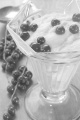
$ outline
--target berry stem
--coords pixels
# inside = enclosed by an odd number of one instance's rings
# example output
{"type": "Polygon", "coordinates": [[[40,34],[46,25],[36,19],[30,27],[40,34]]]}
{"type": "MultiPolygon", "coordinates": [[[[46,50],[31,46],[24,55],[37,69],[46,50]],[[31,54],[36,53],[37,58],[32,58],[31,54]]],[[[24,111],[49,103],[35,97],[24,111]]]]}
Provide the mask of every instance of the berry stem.
{"type": "MultiPolygon", "coordinates": [[[[18,84],[19,84],[19,80],[18,80],[16,85],[15,86],[15,87],[14,91],[11,97],[11,101],[16,93],[18,84]]],[[[22,76],[23,76],[26,69],[25,67],[21,75],[22,76]]],[[[28,60],[27,58],[26,65],[27,65],[28,60]]]]}
{"type": "MultiPolygon", "coordinates": [[[[10,102],[9,103],[7,107],[10,107],[9,106],[11,103],[12,105],[12,101],[17,92],[17,87],[19,83],[19,81],[18,79],[16,86],[15,84],[15,88],[13,94],[11,96],[10,102]]],[[[26,69],[25,67],[21,75],[22,76],[23,76],[26,69]]],[[[26,57],[26,64],[27,66],[28,59],[26,57]]],[[[7,109],[6,107],[6,112],[7,110],[7,109]]]]}

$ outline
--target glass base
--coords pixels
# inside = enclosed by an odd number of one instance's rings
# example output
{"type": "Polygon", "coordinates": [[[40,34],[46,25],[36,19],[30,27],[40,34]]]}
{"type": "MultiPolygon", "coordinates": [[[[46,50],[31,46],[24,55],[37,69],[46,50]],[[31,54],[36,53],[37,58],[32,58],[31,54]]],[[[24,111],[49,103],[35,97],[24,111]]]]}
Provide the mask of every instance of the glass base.
{"type": "Polygon", "coordinates": [[[36,120],[74,120],[72,119],[77,120],[75,119],[79,116],[80,112],[80,92],[76,87],[72,85],[68,88],[67,93],[68,93],[66,99],[61,103],[62,102],[58,103],[53,103],[49,101],[50,102],[43,100],[45,99],[41,97],[41,92],[42,90],[40,86],[38,85],[36,85],[34,86],[28,90],[28,91],[25,98],[25,108],[27,113],[31,119],[36,120]]]}

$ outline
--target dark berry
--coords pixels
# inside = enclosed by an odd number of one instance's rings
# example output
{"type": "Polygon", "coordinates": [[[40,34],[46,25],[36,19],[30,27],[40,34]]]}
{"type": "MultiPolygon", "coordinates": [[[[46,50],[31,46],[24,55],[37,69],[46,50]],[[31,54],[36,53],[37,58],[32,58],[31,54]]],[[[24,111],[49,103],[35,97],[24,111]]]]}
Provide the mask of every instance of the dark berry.
{"type": "Polygon", "coordinates": [[[53,19],[51,22],[51,24],[53,27],[60,24],[60,20],[57,19],[53,19]]]}
{"type": "Polygon", "coordinates": [[[12,116],[15,116],[15,109],[13,105],[10,105],[8,109],[8,113],[12,116]]]}
{"type": "Polygon", "coordinates": [[[78,13],[74,14],[73,13],[72,20],[76,22],[80,22],[80,13],[76,14],[78,13]]]}
{"type": "Polygon", "coordinates": [[[26,80],[24,76],[20,76],[18,79],[19,83],[23,85],[26,83],[26,80]]]}
{"type": "Polygon", "coordinates": [[[18,82],[17,88],[20,90],[22,90],[22,85],[19,83],[18,82]]]}
{"type": "Polygon", "coordinates": [[[32,72],[28,71],[27,70],[24,74],[24,77],[28,77],[26,78],[31,79],[33,75],[32,76],[32,72]]]}
{"type": "Polygon", "coordinates": [[[14,52],[19,53],[20,51],[17,47],[14,51],[14,52]]]}
{"type": "Polygon", "coordinates": [[[14,52],[18,53],[20,55],[20,59],[23,55],[23,53],[18,49],[17,48],[14,52]]]}
{"type": "Polygon", "coordinates": [[[22,74],[23,70],[24,72],[27,71],[27,67],[25,66],[20,66],[18,69],[22,74]]]}
{"type": "Polygon", "coordinates": [[[8,47],[8,49],[13,50],[16,48],[16,44],[13,42],[12,41],[8,47]]]}
{"type": "Polygon", "coordinates": [[[23,85],[21,86],[23,91],[25,91],[27,88],[27,86],[25,85],[23,85]]]}
{"type": "Polygon", "coordinates": [[[41,48],[40,44],[38,43],[31,43],[30,47],[35,51],[38,52],[40,52],[41,48]]]}
{"type": "Polygon", "coordinates": [[[8,47],[10,44],[10,42],[7,42],[5,48],[8,49],[8,47]]]}
{"type": "Polygon", "coordinates": [[[17,83],[17,80],[13,79],[12,78],[11,82],[14,87],[17,83]]]}
{"type": "Polygon", "coordinates": [[[19,58],[19,54],[15,52],[10,56],[14,59],[13,60],[17,61],[19,58]]]}
{"type": "Polygon", "coordinates": [[[37,24],[34,24],[30,25],[30,29],[33,33],[34,32],[37,30],[38,26],[37,24]]]}
{"type": "Polygon", "coordinates": [[[1,43],[0,45],[0,51],[1,53],[4,49],[4,47],[1,43]]]}
{"type": "Polygon", "coordinates": [[[21,74],[22,73],[17,70],[16,70],[12,72],[12,75],[14,79],[18,79],[18,78],[21,74]]]}
{"type": "Polygon", "coordinates": [[[5,57],[7,57],[11,55],[11,50],[9,49],[7,49],[3,52],[5,52],[5,57]]]}
{"type": "Polygon", "coordinates": [[[17,86],[20,91],[26,91],[27,87],[26,85],[21,85],[19,82],[18,86],[17,86]]]}
{"type": "Polygon", "coordinates": [[[0,43],[5,43],[5,38],[2,38],[0,41],[0,43]]]}
{"type": "Polygon", "coordinates": [[[3,120],[11,120],[11,117],[9,113],[5,113],[3,116],[3,120]]]}
{"type": "Polygon", "coordinates": [[[27,87],[31,86],[33,81],[31,80],[33,79],[30,79],[26,80],[26,85],[27,87]]]}
{"type": "Polygon", "coordinates": [[[12,37],[9,33],[6,37],[6,40],[11,41],[12,39],[12,37]]]}
{"type": "Polygon", "coordinates": [[[19,55],[21,59],[24,55],[20,50],[19,55]]]}
{"type": "Polygon", "coordinates": [[[73,34],[79,33],[79,27],[75,24],[76,25],[72,25],[69,27],[69,31],[73,34]]]}
{"type": "Polygon", "coordinates": [[[45,38],[43,37],[38,37],[37,40],[38,43],[43,44],[45,43],[45,38]]]}
{"type": "Polygon", "coordinates": [[[19,98],[16,96],[14,96],[12,100],[13,105],[19,105],[19,98]]]}
{"type": "Polygon", "coordinates": [[[10,86],[9,87],[8,85],[7,90],[9,93],[10,94],[12,95],[14,91],[15,87],[12,85],[10,86]]]}
{"type": "Polygon", "coordinates": [[[43,45],[43,48],[42,46],[41,52],[51,52],[51,49],[49,45],[43,45]]]}
{"type": "Polygon", "coordinates": [[[2,41],[0,41],[0,46],[1,44],[4,48],[5,43],[2,41]]]}
{"type": "Polygon", "coordinates": [[[6,62],[4,62],[3,64],[2,62],[2,68],[4,72],[6,68],[6,62]]]}
{"type": "Polygon", "coordinates": [[[60,26],[56,27],[56,31],[55,29],[56,34],[61,35],[65,33],[65,28],[63,26],[60,26]]]}
{"type": "Polygon", "coordinates": [[[29,24],[22,24],[20,27],[22,31],[29,31],[30,29],[30,28],[29,24]]]}
{"type": "Polygon", "coordinates": [[[22,32],[20,36],[25,42],[27,39],[29,39],[30,35],[28,32],[22,32]]]}
{"type": "Polygon", "coordinates": [[[3,53],[0,53],[0,59],[3,60],[3,53]]]}
{"type": "Polygon", "coordinates": [[[12,57],[13,56],[10,56],[6,58],[6,61],[10,64],[15,64],[15,62],[12,57]]]}
{"type": "Polygon", "coordinates": [[[32,80],[27,80],[26,82],[26,86],[30,86],[29,85],[31,81],[32,80]]]}
{"type": "Polygon", "coordinates": [[[11,72],[15,69],[16,65],[15,63],[7,63],[6,70],[9,72],[11,72]]]}

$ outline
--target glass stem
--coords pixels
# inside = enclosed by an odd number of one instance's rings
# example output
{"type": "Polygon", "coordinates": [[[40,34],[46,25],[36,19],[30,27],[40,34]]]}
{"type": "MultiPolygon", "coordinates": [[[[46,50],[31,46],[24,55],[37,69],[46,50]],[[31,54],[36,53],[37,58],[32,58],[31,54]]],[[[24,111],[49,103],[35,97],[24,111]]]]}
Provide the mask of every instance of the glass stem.
{"type": "Polygon", "coordinates": [[[61,103],[65,101],[68,97],[69,96],[68,91],[65,91],[57,93],[50,93],[42,89],[41,94],[41,96],[43,99],[44,100],[47,102],[49,102],[55,104],[61,103]]]}

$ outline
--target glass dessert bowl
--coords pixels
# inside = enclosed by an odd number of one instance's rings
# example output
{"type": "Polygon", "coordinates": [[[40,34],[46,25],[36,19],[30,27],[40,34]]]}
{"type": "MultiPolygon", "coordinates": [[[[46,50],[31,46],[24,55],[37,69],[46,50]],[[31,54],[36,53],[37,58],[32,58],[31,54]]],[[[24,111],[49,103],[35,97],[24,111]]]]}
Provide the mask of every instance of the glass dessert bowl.
{"type": "Polygon", "coordinates": [[[71,120],[74,118],[78,117],[78,114],[80,110],[80,93],[78,89],[74,86],[70,85],[70,83],[80,63],[80,55],[79,53],[77,57],[77,52],[73,52],[75,53],[63,53],[57,54],[59,53],[54,53],[50,55],[48,55],[48,58],[44,57],[38,57],[34,56],[30,58],[31,64],[32,66],[38,81],[39,81],[39,84],[31,88],[30,89],[26,95],[25,102],[25,107],[28,114],[35,120],[71,120]]]}
{"type": "MultiPolygon", "coordinates": [[[[68,8],[68,12],[66,9],[63,14],[56,10],[57,13],[52,13],[51,16],[47,15],[39,16],[41,17],[37,19],[32,21],[30,21],[32,25],[30,25],[28,30],[27,30],[29,37],[28,39],[22,40],[23,37],[19,36],[17,36],[12,30],[11,32],[14,39],[17,44],[22,52],[26,55],[27,55],[34,72],[34,76],[35,75],[38,82],[38,84],[33,86],[28,91],[26,94],[25,101],[25,108],[28,115],[34,120],[71,120],[75,119],[79,116],[80,108],[80,93],[78,89],[74,86],[70,84],[72,79],[74,76],[80,64],[80,36],[80,14],[74,14],[73,16],[66,14],[71,10],[71,14],[75,13],[73,12],[75,4],[77,9],[77,3],[76,0],[73,0],[69,2],[71,3],[67,5],[69,9],[68,8]],[[71,9],[70,8],[70,4],[73,3],[73,5],[71,5],[71,9]],[[37,25],[33,25],[36,21],[37,25]],[[57,20],[57,22],[55,22],[55,17],[57,20]],[[54,18],[52,22],[51,19],[54,18]],[[44,38],[46,39],[42,39],[42,37],[44,38]],[[47,47],[44,46],[48,45],[47,46],[47,47]],[[49,22],[50,22],[51,21],[51,24],[49,22]],[[49,27],[48,24],[48,23],[49,23],[49,27]]],[[[46,12],[44,10],[43,14],[46,12]]],[[[77,12],[76,8],[75,12],[77,12]]]]}

